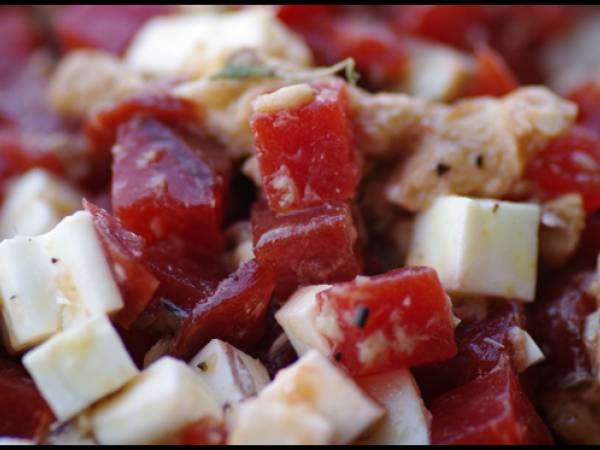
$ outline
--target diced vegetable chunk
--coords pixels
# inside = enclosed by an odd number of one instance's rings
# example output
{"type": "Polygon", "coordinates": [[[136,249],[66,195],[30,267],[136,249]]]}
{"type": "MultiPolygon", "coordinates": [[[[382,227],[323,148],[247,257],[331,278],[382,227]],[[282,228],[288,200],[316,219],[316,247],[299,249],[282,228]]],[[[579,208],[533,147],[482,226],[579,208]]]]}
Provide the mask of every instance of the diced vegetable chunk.
{"type": "Polygon", "coordinates": [[[463,386],[444,395],[433,402],[431,410],[433,416],[432,429],[432,444],[438,444],[544,444],[552,444],[552,436],[521,389],[518,381],[508,365],[501,365],[493,371],[463,386]]]}
{"type": "Polygon", "coordinates": [[[126,383],[137,375],[138,371],[115,330],[106,316],[100,315],[58,334],[26,354],[23,358],[23,363],[32,376],[37,386],[59,420],[67,420],[101,398],[119,389],[126,383]]]}
{"type": "Polygon", "coordinates": [[[600,208],[600,137],[592,132],[580,127],[573,127],[566,136],[553,140],[546,148],[537,153],[527,168],[527,176],[533,181],[546,197],[554,198],[563,194],[575,192],[582,196],[586,212],[592,212],[600,208]]]}
{"type": "Polygon", "coordinates": [[[173,354],[184,357],[190,357],[205,345],[213,338],[218,338],[230,343],[235,346],[245,349],[254,344],[261,338],[264,332],[266,312],[274,287],[271,270],[252,260],[241,266],[232,274],[221,282],[211,296],[197,305],[185,321],[175,338],[172,349],[173,354]]]}
{"type": "Polygon", "coordinates": [[[350,282],[336,284],[331,288],[316,295],[321,308],[318,320],[319,329],[332,341],[334,357],[354,375],[365,375],[447,359],[455,355],[454,326],[450,300],[444,291],[434,270],[424,267],[408,267],[394,270],[377,276],[369,277],[360,276],[350,282]]]}
{"type": "Polygon", "coordinates": [[[64,51],[85,47],[99,48],[118,54],[122,54],[139,28],[149,19],[153,16],[170,12],[170,7],[159,5],[68,5],[58,11],[52,21],[53,27],[64,51]]]}
{"type": "MultiPolygon", "coordinates": [[[[330,201],[344,200],[353,198],[358,181],[359,173],[358,155],[354,146],[353,132],[349,112],[347,88],[343,81],[316,82],[312,87],[315,91],[313,100],[298,107],[291,99],[292,107],[288,109],[280,105],[281,109],[274,112],[255,111],[251,119],[262,182],[271,210],[280,212],[311,206],[330,201]]],[[[259,96],[260,104],[264,103],[259,96]]]]}
{"type": "Polygon", "coordinates": [[[417,216],[410,249],[407,261],[409,265],[423,265],[435,268],[445,289],[456,293],[490,295],[533,302],[536,282],[540,209],[539,205],[455,196],[451,195],[437,198],[431,206],[417,216]]]}
{"type": "Polygon", "coordinates": [[[202,142],[194,135],[177,130],[150,117],[137,117],[119,127],[117,142],[113,148],[114,155],[112,189],[112,197],[114,213],[126,228],[144,237],[149,244],[161,241],[168,241],[191,253],[213,255],[223,249],[221,225],[224,198],[227,184],[223,168],[213,162],[202,142]]]}
{"type": "Polygon", "coordinates": [[[344,203],[330,203],[281,215],[275,215],[263,204],[258,203],[253,207],[251,219],[253,230],[254,252],[258,261],[274,271],[277,283],[277,290],[284,297],[300,285],[350,280],[362,270],[362,262],[358,250],[358,236],[350,206],[344,203]]]}
{"type": "MultiPolygon", "coordinates": [[[[511,362],[511,367],[517,371],[522,368],[521,364],[527,365],[526,350],[523,346],[527,342],[519,342],[521,337],[515,334],[524,332],[525,324],[525,311],[522,302],[497,299],[498,300],[487,300],[483,310],[483,317],[464,317],[455,330],[455,337],[458,353],[451,359],[417,367],[413,371],[422,390],[424,398],[429,401],[448,391],[470,382],[479,376],[489,373],[504,359],[511,362]],[[444,376],[440,377],[441,372],[444,376]]],[[[474,303],[482,300],[469,300],[474,303]]]]}
{"type": "Polygon", "coordinates": [[[136,319],[149,303],[158,286],[159,282],[146,267],[142,261],[142,253],[144,242],[139,236],[124,229],[120,223],[104,209],[99,208],[93,204],[84,200],[84,208],[91,213],[96,231],[100,239],[107,258],[110,263],[113,275],[119,287],[125,307],[114,317],[116,322],[126,328],[136,319]]]}
{"type": "Polygon", "coordinates": [[[21,366],[3,358],[0,362],[0,435],[35,439],[45,435],[50,424],[53,420],[53,414],[25,370],[21,366]]]}
{"type": "Polygon", "coordinates": [[[485,95],[498,97],[506,95],[518,87],[518,83],[515,77],[512,73],[500,54],[487,46],[482,46],[475,49],[476,64],[477,64],[473,79],[471,80],[467,91],[467,95],[472,97],[485,95]]]}

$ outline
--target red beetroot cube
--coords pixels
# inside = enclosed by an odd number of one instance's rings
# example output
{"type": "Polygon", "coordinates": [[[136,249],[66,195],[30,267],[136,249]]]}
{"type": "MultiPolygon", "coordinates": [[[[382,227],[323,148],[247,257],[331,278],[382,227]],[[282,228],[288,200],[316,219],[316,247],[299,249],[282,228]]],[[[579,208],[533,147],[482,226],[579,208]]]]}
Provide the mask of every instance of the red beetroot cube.
{"type": "Polygon", "coordinates": [[[252,212],[252,219],[254,250],[257,260],[262,264],[272,269],[275,274],[278,293],[284,297],[300,285],[349,280],[361,272],[362,266],[357,250],[358,244],[357,232],[350,207],[347,203],[330,203],[285,214],[277,215],[271,212],[264,204],[254,204],[252,212]]]}
{"type": "Polygon", "coordinates": [[[419,384],[424,399],[428,402],[446,392],[472,381],[476,378],[493,370],[503,358],[509,360],[515,368],[514,354],[515,350],[510,338],[510,330],[514,327],[526,328],[525,323],[525,313],[523,302],[498,299],[489,299],[485,318],[464,318],[455,329],[455,341],[459,352],[451,359],[413,368],[413,372],[419,384]],[[440,372],[445,375],[440,378],[440,372]]]}
{"type": "Polygon", "coordinates": [[[95,152],[102,155],[108,154],[115,141],[118,128],[120,124],[129,121],[135,114],[141,114],[159,119],[162,123],[172,124],[192,119],[193,115],[193,108],[191,104],[181,99],[174,97],[163,91],[157,86],[152,90],[135,93],[115,104],[110,104],[95,111],[85,124],[85,132],[95,152]]]}
{"type": "Polygon", "coordinates": [[[358,156],[354,146],[353,130],[349,112],[347,88],[345,83],[341,80],[313,84],[316,94],[314,100],[298,108],[267,113],[261,112],[254,113],[251,120],[263,186],[270,207],[273,211],[282,212],[317,205],[324,202],[350,199],[354,196],[359,177],[359,167],[358,156]]]}
{"type": "Polygon", "coordinates": [[[2,359],[0,363],[0,436],[5,436],[34,439],[40,438],[46,434],[50,425],[54,420],[53,414],[38,391],[33,381],[21,366],[11,361],[2,359]]]}
{"type": "Polygon", "coordinates": [[[213,293],[220,281],[227,276],[227,272],[223,264],[218,260],[210,258],[202,260],[183,257],[173,250],[171,246],[157,244],[144,250],[144,260],[156,278],[161,282],[155,296],[156,301],[152,302],[152,312],[160,299],[164,298],[187,313],[191,312],[197,304],[203,301],[213,293]]]}
{"type": "Polygon", "coordinates": [[[106,211],[83,199],[83,207],[92,214],[94,224],[103,246],[104,251],[109,261],[113,275],[119,287],[124,303],[123,309],[118,312],[115,321],[126,329],[130,326],[146,307],[150,301],[159,284],[159,282],[142,262],[144,240],[137,235],[124,229],[118,221],[106,211]]]}
{"type": "Polygon", "coordinates": [[[173,355],[184,358],[190,358],[213,338],[222,339],[243,350],[247,350],[257,343],[264,334],[267,309],[274,287],[272,272],[267,268],[260,265],[254,259],[242,265],[235,272],[219,283],[214,293],[207,299],[196,306],[187,318],[173,340],[171,351],[173,355]]]}
{"type": "Polygon", "coordinates": [[[112,189],[113,211],[126,228],[140,235],[151,245],[159,241],[169,242],[179,253],[213,255],[222,251],[224,241],[221,228],[223,205],[227,185],[226,168],[219,166],[203,143],[186,132],[167,125],[153,118],[138,116],[119,126],[117,142],[113,148],[114,155],[112,189]]]}
{"type": "Polygon", "coordinates": [[[454,339],[454,326],[450,300],[445,293],[435,271],[426,267],[406,267],[371,277],[361,276],[350,282],[336,284],[331,288],[318,294],[317,299],[320,309],[318,326],[331,342],[333,356],[354,375],[365,375],[400,368],[407,368],[415,365],[447,359],[455,355],[457,350],[454,339]]]}
{"type": "Polygon", "coordinates": [[[510,366],[506,364],[500,364],[497,368],[467,384],[447,393],[433,402],[431,412],[433,416],[432,427],[432,443],[449,445],[462,444],[552,444],[552,436],[523,392],[510,366]]]}

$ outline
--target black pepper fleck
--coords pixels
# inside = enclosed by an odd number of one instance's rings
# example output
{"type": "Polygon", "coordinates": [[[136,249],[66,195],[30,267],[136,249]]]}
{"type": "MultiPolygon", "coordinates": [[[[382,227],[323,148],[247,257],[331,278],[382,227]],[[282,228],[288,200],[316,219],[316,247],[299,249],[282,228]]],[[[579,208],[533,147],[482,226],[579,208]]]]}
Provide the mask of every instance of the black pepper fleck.
{"type": "Polygon", "coordinates": [[[17,295],[15,294],[13,295],[12,295],[8,298],[11,300],[15,300],[17,297],[17,295]]]}
{"type": "Polygon", "coordinates": [[[478,168],[482,168],[484,160],[483,155],[479,154],[478,154],[475,159],[475,163],[478,168]]]}
{"type": "Polygon", "coordinates": [[[492,210],[492,213],[496,213],[498,210],[500,206],[498,203],[495,203],[492,210]]]}
{"type": "Polygon", "coordinates": [[[202,371],[206,371],[208,368],[207,362],[203,361],[196,366],[202,371]]]}
{"type": "Polygon", "coordinates": [[[334,357],[335,361],[339,362],[341,359],[341,354],[340,352],[336,352],[334,355],[334,357]]]}
{"type": "Polygon", "coordinates": [[[56,264],[58,261],[58,259],[56,258],[51,258],[51,262],[54,264],[56,264]]]}
{"type": "Polygon", "coordinates": [[[435,170],[438,176],[442,176],[443,175],[451,169],[452,168],[448,165],[443,163],[438,163],[435,170]]]}
{"type": "Polygon", "coordinates": [[[361,305],[360,304],[357,308],[355,318],[355,323],[359,328],[363,328],[365,326],[368,319],[369,311],[368,307],[361,305]]]}

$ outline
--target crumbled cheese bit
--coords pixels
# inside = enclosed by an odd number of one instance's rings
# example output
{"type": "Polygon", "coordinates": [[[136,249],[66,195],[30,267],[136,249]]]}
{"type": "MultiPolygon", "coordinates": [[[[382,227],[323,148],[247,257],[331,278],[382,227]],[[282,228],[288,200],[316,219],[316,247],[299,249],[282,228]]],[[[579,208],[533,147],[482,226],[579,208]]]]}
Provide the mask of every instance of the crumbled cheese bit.
{"type": "Polygon", "coordinates": [[[253,103],[253,107],[256,112],[271,114],[283,111],[290,111],[301,107],[313,101],[316,96],[316,90],[306,83],[299,84],[283,87],[272,93],[262,95],[256,98],[253,103]]]}
{"type": "Polygon", "coordinates": [[[524,371],[529,367],[545,359],[544,354],[527,331],[519,327],[513,327],[508,331],[508,336],[513,348],[513,362],[515,363],[517,371],[520,373],[524,371]]]}

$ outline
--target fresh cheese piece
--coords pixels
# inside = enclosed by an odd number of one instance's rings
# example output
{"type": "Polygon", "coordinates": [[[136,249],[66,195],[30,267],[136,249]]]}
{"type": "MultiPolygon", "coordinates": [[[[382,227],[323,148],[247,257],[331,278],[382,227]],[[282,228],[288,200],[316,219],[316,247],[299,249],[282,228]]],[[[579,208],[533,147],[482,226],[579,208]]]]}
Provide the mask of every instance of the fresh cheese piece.
{"type": "Polygon", "coordinates": [[[298,355],[302,356],[311,349],[315,349],[326,355],[330,355],[330,346],[327,340],[317,328],[317,320],[319,309],[316,299],[317,294],[322,291],[331,287],[331,285],[322,284],[303,287],[298,289],[276,313],[275,318],[281,326],[298,355]]]}
{"type": "Polygon", "coordinates": [[[235,51],[241,48],[252,48],[260,50],[269,56],[293,62],[303,66],[310,65],[312,58],[310,52],[303,42],[278,21],[272,8],[254,7],[235,12],[225,13],[203,13],[155,17],[147,22],[136,35],[125,56],[126,64],[137,71],[154,76],[175,75],[201,76],[220,70],[229,56],[235,51]]]}
{"type": "Polygon", "coordinates": [[[213,339],[189,362],[190,366],[194,368],[212,389],[220,401],[223,407],[227,408],[236,404],[247,398],[257,395],[270,381],[267,370],[262,363],[231,345],[219,339],[213,339]]]}
{"type": "Polygon", "coordinates": [[[446,46],[415,40],[410,42],[408,62],[406,71],[398,87],[403,91],[415,97],[433,101],[449,101],[459,96],[475,70],[475,61],[466,54],[446,46]]]}
{"type": "Polygon", "coordinates": [[[517,371],[520,373],[524,371],[531,366],[543,361],[545,357],[543,353],[529,333],[520,327],[515,326],[510,329],[508,333],[508,337],[513,347],[513,362],[515,363],[517,371]]]}
{"type": "Polygon", "coordinates": [[[105,315],[98,315],[56,335],[23,356],[23,364],[31,375],[36,385],[58,419],[62,421],[69,419],[98,400],[119,389],[130,380],[137,375],[138,371],[119,336],[105,315]]]}
{"type": "Polygon", "coordinates": [[[385,408],[387,414],[359,440],[359,444],[374,445],[430,445],[430,433],[431,415],[424,405],[419,389],[409,370],[401,369],[378,374],[360,377],[356,380],[363,390],[385,408]]]}
{"type": "Polygon", "coordinates": [[[208,384],[191,368],[182,361],[166,356],[158,360],[146,369],[117,395],[99,404],[92,410],[91,417],[94,434],[99,443],[104,445],[121,444],[153,444],[166,442],[175,434],[187,425],[205,417],[212,417],[218,420],[222,419],[221,405],[208,384]]]}
{"type": "Polygon", "coordinates": [[[44,170],[36,168],[17,178],[9,185],[4,202],[0,211],[0,239],[10,238],[18,235],[25,236],[33,236],[48,232],[59,223],[62,218],[81,208],[82,194],[66,183],[55,176],[44,170]]]}
{"type": "Polygon", "coordinates": [[[490,295],[533,302],[536,282],[540,209],[539,205],[448,195],[437,198],[431,206],[416,217],[412,240],[407,261],[407,265],[420,265],[434,268],[446,290],[457,294],[490,295]]]}
{"type": "Polygon", "coordinates": [[[288,367],[279,371],[274,380],[261,393],[259,398],[272,402],[280,401],[291,405],[302,404],[308,406],[331,422],[334,428],[333,444],[345,444],[351,442],[374,422],[381,417],[384,411],[377,404],[364,394],[356,384],[341,370],[316,350],[310,350],[295,363],[288,367]]]}
{"type": "Polygon", "coordinates": [[[0,307],[5,326],[4,335],[8,349],[15,352],[31,347],[55,333],[96,314],[113,312],[122,308],[123,301],[97,235],[89,212],[80,211],[65,218],[51,232],[35,237],[17,237],[0,242],[0,307]]]}
{"type": "Polygon", "coordinates": [[[254,398],[241,403],[235,425],[230,432],[228,444],[237,445],[323,445],[332,443],[334,432],[334,427],[327,419],[306,405],[300,404],[292,404],[276,401],[268,401],[258,398],[254,398]]]}
{"type": "Polygon", "coordinates": [[[587,316],[585,321],[584,330],[584,342],[592,368],[597,380],[600,381],[600,309],[598,309],[587,316]]]}
{"type": "Polygon", "coordinates": [[[13,437],[0,437],[0,445],[34,445],[37,444],[33,441],[28,439],[13,437]]]}

